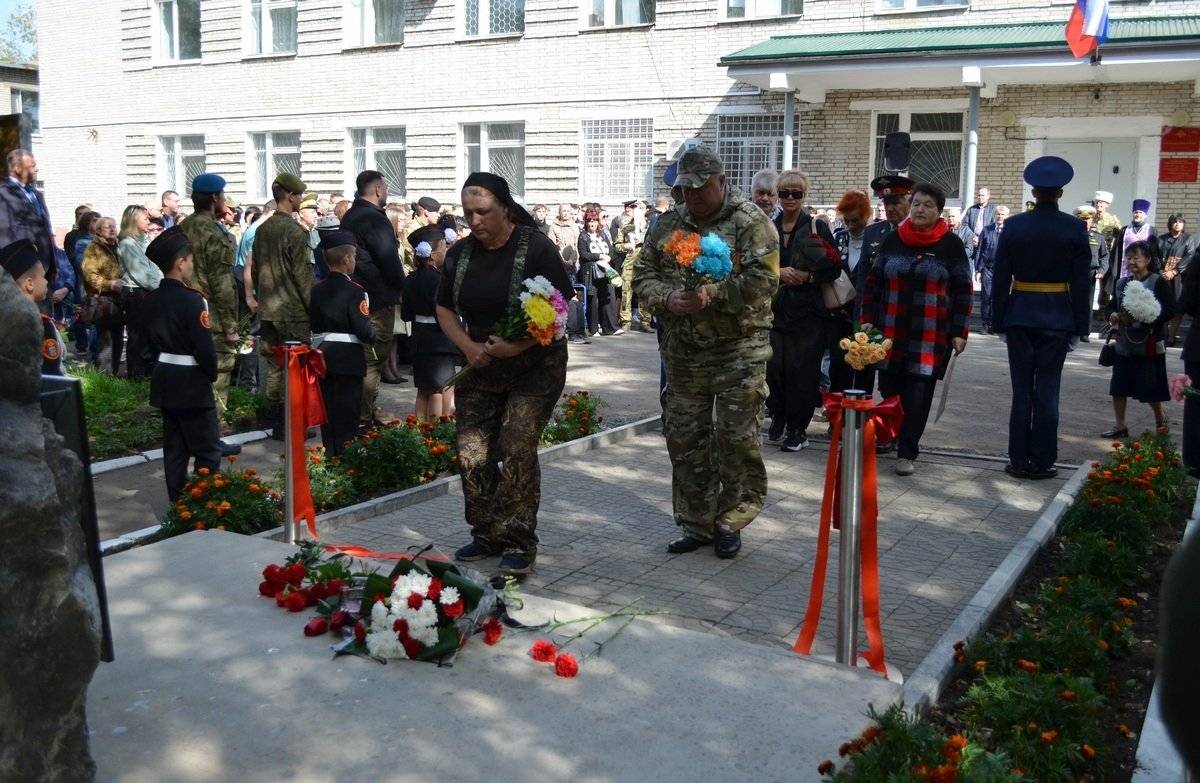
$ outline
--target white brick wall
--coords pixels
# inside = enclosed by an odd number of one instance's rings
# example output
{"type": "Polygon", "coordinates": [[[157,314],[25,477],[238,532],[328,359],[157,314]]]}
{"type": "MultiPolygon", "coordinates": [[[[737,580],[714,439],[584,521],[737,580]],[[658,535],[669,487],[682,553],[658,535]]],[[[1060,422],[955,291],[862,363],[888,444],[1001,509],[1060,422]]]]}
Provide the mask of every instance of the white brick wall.
{"type": "MultiPolygon", "coordinates": [[[[43,131],[39,162],[55,224],[65,227],[76,203],[87,199],[107,214],[117,214],[125,204],[157,197],[156,136],[189,132],[205,134],[208,168],[225,176],[233,196],[246,196],[248,132],[259,130],[299,130],[302,135],[302,175],[315,190],[344,190],[347,128],[404,124],[407,130],[408,193],[455,201],[460,169],[457,135],[459,123],[511,119],[525,120],[527,202],[577,200],[580,117],[653,117],[655,158],[662,159],[671,140],[694,135],[715,142],[717,113],[746,106],[780,114],[780,96],[743,94],[716,64],[721,56],[779,34],[978,24],[1013,20],[1066,19],[1070,2],[1035,3],[1024,0],[974,0],[972,7],[909,15],[873,15],[873,0],[808,0],[804,16],[782,20],[721,22],[718,0],[659,0],[653,27],[580,32],[578,4],[569,0],[527,0],[525,35],[519,38],[458,40],[454,0],[413,0],[402,46],[344,50],[341,0],[299,0],[297,55],[248,59],[243,51],[244,0],[202,0],[202,63],[191,65],[155,65],[152,58],[153,0],[39,0],[43,131]]],[[[1200,108],[1189,84],[1105,86],[1098,102],[1086,91],[1069,88],[1005,89],[983,104],[978,182],[994,184],[998,197],[1016,204],[1024,149],[995,119],[1006,108],[1021,116],[1166,114],[1183,107],[1200,123],[1200,108]]],[[[798,105],[802,126],[797,148],[800,165],[813,175],[813,203],[832,204],[847,187],[863,187],[869,179],[870,113],[849,110],[850,101],[864,98],[965,97],[965,91],[830,91],[823,106],[798,105]]],[[[1162,186],[1157,216],[1195,203],[1200,187],[1162,186]]],[[[1153,14],[1198,13],[1200,0],[1159,0],[1153,14]]],[[[1115,3],[1114,16],[1152,13],[1136,4],[1115,3]]]]}

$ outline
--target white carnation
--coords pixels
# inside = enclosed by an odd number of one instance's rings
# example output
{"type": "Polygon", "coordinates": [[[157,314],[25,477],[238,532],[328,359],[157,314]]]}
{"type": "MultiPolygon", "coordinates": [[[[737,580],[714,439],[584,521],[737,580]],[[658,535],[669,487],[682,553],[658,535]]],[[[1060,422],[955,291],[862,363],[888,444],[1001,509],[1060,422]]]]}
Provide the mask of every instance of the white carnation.
{"type": "Polygon", "coordinates": [[[384,658],[403,658],[407,657],[395,633],[388,629],[373,630],[367,634],[366,643],[368,651],[373,655],[384,658]]]}
{"type": "Polygon", "coordinates": [[[414,629],[410,629],[410,635],[424,646],[428,647],[436,645],[438,638],[438,630],[436,625],[430,625],[428,626],[422,626],[414,629]]]}
{"type": "Polygon", "coordinates": [[[432,582],[432,578],[425,574],[414,571],[409,573],[408,578],[409,590],[423,596],[427,594],[432,582]]]}
{"type": "Polygon", "coordinates": [[[441,592],[439,598],[439,603],[444,606],[450,606],[460,600],[460,594],[456,587],[444,587],[441,592]]]}
{"type": "Polygon", "coordinates": [[[375,602],[371,609],[371,622],[373,626],[381,627],[387,622],[388,614],[388,609],[383,602],[375,602]]]}
{"type": "Polygon", "coordinates": [[[539,275],[530,279],[526,279],[523,283],[524,287],[532,294],[549,298],[553,295],[554,288],[553,284],[543,276],[539,275]]]}
{"type": "Polygon", "coordinates": [[[1144,324],[1151,324],[1161,315],[1161,305],[1152,292],[1139,281],[1130,279],[1125,285],[1122,298],[1122,307],[1134,320],[1144,324]]]}

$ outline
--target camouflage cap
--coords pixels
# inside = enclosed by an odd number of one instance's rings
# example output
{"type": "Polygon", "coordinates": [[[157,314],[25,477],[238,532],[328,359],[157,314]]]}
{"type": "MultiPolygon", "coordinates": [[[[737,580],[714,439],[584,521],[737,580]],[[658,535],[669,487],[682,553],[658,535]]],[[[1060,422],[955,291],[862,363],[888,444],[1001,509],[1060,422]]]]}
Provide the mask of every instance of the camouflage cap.
{"type": "Polygon", "coordinates": [[[676,187],[693,188],[703,187],[712,177],[724,173],[723,163],[715,153],[704,147],[697,147],[687,151],[678,161],[676,187]]]}
{"type": "Polygon", "coordinates": [[[290,193],[295,194],[303,194],[306,189],[305,183],[299,178],[292,174],[286,172],[278,174],[273,183],[278,185],[290,193]]]}

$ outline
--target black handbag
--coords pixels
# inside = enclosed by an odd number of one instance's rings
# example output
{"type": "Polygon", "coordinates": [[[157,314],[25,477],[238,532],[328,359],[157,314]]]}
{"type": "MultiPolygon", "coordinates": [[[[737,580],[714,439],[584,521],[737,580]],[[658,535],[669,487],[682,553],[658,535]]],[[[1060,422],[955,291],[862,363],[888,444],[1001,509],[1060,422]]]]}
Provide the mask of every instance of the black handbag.
{"type": "Polygon", "coordinates": [[[1112,367],[1115,363],[1116,347],[1112,342],[1113,332],[1110,330],[1109,334],[1099,354],[1098,360],[1098,364],[1103,367],[1112,367]]]}

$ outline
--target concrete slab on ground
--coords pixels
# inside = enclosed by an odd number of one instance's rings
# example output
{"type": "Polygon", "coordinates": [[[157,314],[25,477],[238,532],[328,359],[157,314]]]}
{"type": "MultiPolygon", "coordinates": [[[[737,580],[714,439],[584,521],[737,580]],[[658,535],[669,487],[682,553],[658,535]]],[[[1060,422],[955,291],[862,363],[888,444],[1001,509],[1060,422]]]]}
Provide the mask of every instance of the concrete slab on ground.
{"type": "MultiPolygon", "coordinates": [[[[327,640],[302,636],[303,615],[286,613],[255,593],[260,569],[291,551],[275,542],[213,532],[196,533],[111,556],[105,563],[117,660],[98,669],[87,699],[93,751],[101,781],[332,781],[517,780],[578,781],[814,780],[818,762],[833,755],[841,742],[865,728],[867,704],[883,707],[897,699],[899,687],[876,676],[745,642],[639,620],[603,647],[602,655],[585,661],[576,680],[564,680],[526,654],[534,635],[509,633],[495,648],[473,641],[449,669],[404,661],[383,665],[349,656],[331,661],[327,640]]],[[[519,616],[528,621],[591,611],[578,606],[534,597],[519,616]]]]}

